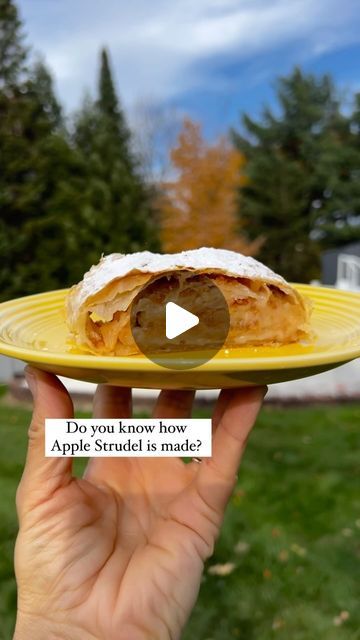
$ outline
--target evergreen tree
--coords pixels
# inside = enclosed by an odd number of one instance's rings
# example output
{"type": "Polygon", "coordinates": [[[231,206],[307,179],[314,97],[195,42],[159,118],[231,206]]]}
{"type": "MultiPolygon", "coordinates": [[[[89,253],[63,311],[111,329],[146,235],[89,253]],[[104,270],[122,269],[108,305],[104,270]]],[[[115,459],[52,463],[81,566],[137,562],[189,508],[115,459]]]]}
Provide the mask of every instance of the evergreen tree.
{"type": "Polygon", "coordinates": [[[107,52],[103,50],[101,54],[101,63],[98,99],[94,104],[88,97],[75,121],[74,143],[86,162],[86,174],[84,182],[84,189],[86,204],[84,215],[86,220],[81,231],[83,245],[89,258],[89,265],[98,260],[102,253],[119,252],[127,252],[158,248],[157,228],[155,216],[151,202],[151,194],[142,182],[136,159],[131,150],[131,136],[114,88],[107,52]]]}
{"type": "Polygon", "coordinates": [[[35,64],[31,70],[30,76],[32,84],[36,92],[37,99],[41,105],[45,116],[52,129],[63,129],[62,109],[54,92],[53,81],[51,76],[44,62],[40,58],[35,64]]]}
{"type": "Polygon", "coordinates": [[[40,64],[25,74],[26,50],[20,48],[21,36],[21,24],[13,5],[6,3],[8,10],[0,13],[0,32],[12,33],[13,43],[8,38],[6,55],[7,67],[12,72],[3,76],[4,82],[0,90],[0,250],[1,257],[0,282],[0,298],[3,299],[63,286],[73,281],[67,260],[69,217],[76,214],[77,194],[82,192],[76,184],[76,175],[81,164],[60,130],[60,108],[54,95],[50,76],[44,65],[40,64]]]}
{"type": "Polygon", "coordinates": [[[324,178],[327,182],[326,196],[323,201],[323,205],[319,210],[319,215],[316,221],[316,236],[324,248],[334,247],[360,240],[360,94],[354,97],[354,108],[350,116],[340,114],[329,136],[323,150],[323,163],[324,178]]]}
{"type": "Polygon", "coordinates": [[[347,134],[339,134],[348,126],[340,111],[340,107],[332,81],[327,75],[318,79],[312,75],[304,75],[298,68],[288,78],[280,78],[277,85],[277,95],[280,106],[280,115],[276,116],[270,109],[264,109],[262,122],[256,122],[247,116],[242,117],[246,135],[234,133],[236,147],[244,153],[248,160],[245,170],[248,182],[241,194],[241,219],[247,223],[247,231],[250,238],[265,235],[265,240],[259,258],[291,280],[306,281],[319,276],[321,248],[330,244],[329,228],[336,229],[336,217],[340,215],[349,231],[349,206],[345,206],[344,196],[349,197],[349,191],[341,192],[340,186],[344,183],[341,173],[349,157],[347,134]]]}
{"type": "Polygon", "coordinates": [[[73,282],[66,259],[68,248],[67,230],[69,226],[69,218],[76,215],[77,202],[81,193],[81,183],[77,184],[77,175],[82,165],[64,137],[54,129],[52,121],[48,116],[46,106],[37,95],[36,86],[29,81],[21,90],[14,91],[11,101],[0,94],[0,251],[2,258],[0,274],[0,295],[2,299],[64,286],[73,282]]]}
{"type": "Polygon", "coordinates": [[[108,53],[106,49],[102,49],[101,54],[101,62],[99,80],[99,86],[98,91],[99,95],[98,102],[99,109],[103,116],[108,118],[108,126],[112,125],[117,136],[124,135],[124,141],[128,141],[129,135],[123,115],[120,109],[119,104],[114,85],[111,72],[108,53]]]}
{"type": "Polygon", "coordinates": [[[3,90],[5,86],[9,89],[12,86],[18,84],[22,72],[25,72],[25,65],[27,50],[23,45],[22,26],[16,6],[12,0],[0,0],[0,89],[3,90]]]}

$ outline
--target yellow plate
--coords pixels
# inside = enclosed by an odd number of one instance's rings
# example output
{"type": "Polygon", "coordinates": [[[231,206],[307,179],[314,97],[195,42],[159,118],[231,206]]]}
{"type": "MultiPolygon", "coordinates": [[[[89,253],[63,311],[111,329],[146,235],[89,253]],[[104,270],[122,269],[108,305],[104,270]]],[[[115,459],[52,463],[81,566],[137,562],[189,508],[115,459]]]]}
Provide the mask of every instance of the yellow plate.
{"type": "Polygon", "coordinates": [[[20,298],[0,304],[0,353],[31,363],[43,369],[63,376],[91,382],[148,388],[193,388],[198,389],[225,388],[257,384],[270,384],[310,376],[335,367],[360,356],[360,295],[333,289],[303,285],[294,285],[301,293],[310,297],[314,304],[312,323],[317,336],[315,343],[310,346],[296,344],[280,347],[253,347],[220,351],[215,358],[197,368],[185,370],[173,370],[161,367],[142,356],[120,357],[103,357],[70,351],[66,343],[67,335],[64,313],[64,300],[67,290],[62,290],[20,298]]]}

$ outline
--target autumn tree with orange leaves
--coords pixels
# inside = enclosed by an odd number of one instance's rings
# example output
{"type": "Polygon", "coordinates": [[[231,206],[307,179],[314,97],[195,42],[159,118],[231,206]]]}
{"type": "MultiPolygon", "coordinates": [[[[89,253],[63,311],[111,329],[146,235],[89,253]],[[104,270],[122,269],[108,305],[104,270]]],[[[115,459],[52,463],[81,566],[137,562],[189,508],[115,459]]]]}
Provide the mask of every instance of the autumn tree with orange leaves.
{"type": "Polygon", "coordinates": [[[158,203],[161,215],[162,239],[163,250],[169,253],[197,248],[204,246],[234,250],[249,255],[255,255],[260,245],[259,241],[248,242],[241,234],[241,223],[238,216],[237,194],[244,181],[241,175],[241,169],[245,162],[244,156],[232,147],[229,141],[222,137],[214,144],[209,146],[203,138],[200,125],[186,118],[175,145],[170,154],[172,172],[175,176],[174,180],[162,184],[162,194],[158,203]]]}

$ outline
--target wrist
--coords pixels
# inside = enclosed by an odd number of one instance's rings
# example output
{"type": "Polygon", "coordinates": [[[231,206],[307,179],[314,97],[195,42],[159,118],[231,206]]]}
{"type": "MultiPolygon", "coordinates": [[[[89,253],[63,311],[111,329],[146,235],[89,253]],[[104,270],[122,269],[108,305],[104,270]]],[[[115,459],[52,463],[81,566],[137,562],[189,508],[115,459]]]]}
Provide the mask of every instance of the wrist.
{"type": "Polygon", "coordinates": [[[88,634],[85,630],[77,629],[66,624],[52,621],[41,616],[37,616],[18,614],[14,633],[13,640],[28,640],[34,638],[37,640],[98,640],[95,636],[88,634]]]}

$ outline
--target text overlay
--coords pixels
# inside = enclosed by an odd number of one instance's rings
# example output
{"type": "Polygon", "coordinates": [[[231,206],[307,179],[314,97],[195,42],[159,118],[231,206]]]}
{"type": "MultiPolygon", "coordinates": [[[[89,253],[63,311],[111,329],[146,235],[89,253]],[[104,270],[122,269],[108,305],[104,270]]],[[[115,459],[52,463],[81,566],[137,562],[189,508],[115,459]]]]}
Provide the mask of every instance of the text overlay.
{"type": "Polygon", "coordinates": [[[45,419],[45,453],[46,457],[187,457],[211,457],[211,419],[206,419],[77,419],[45,419]]]}

